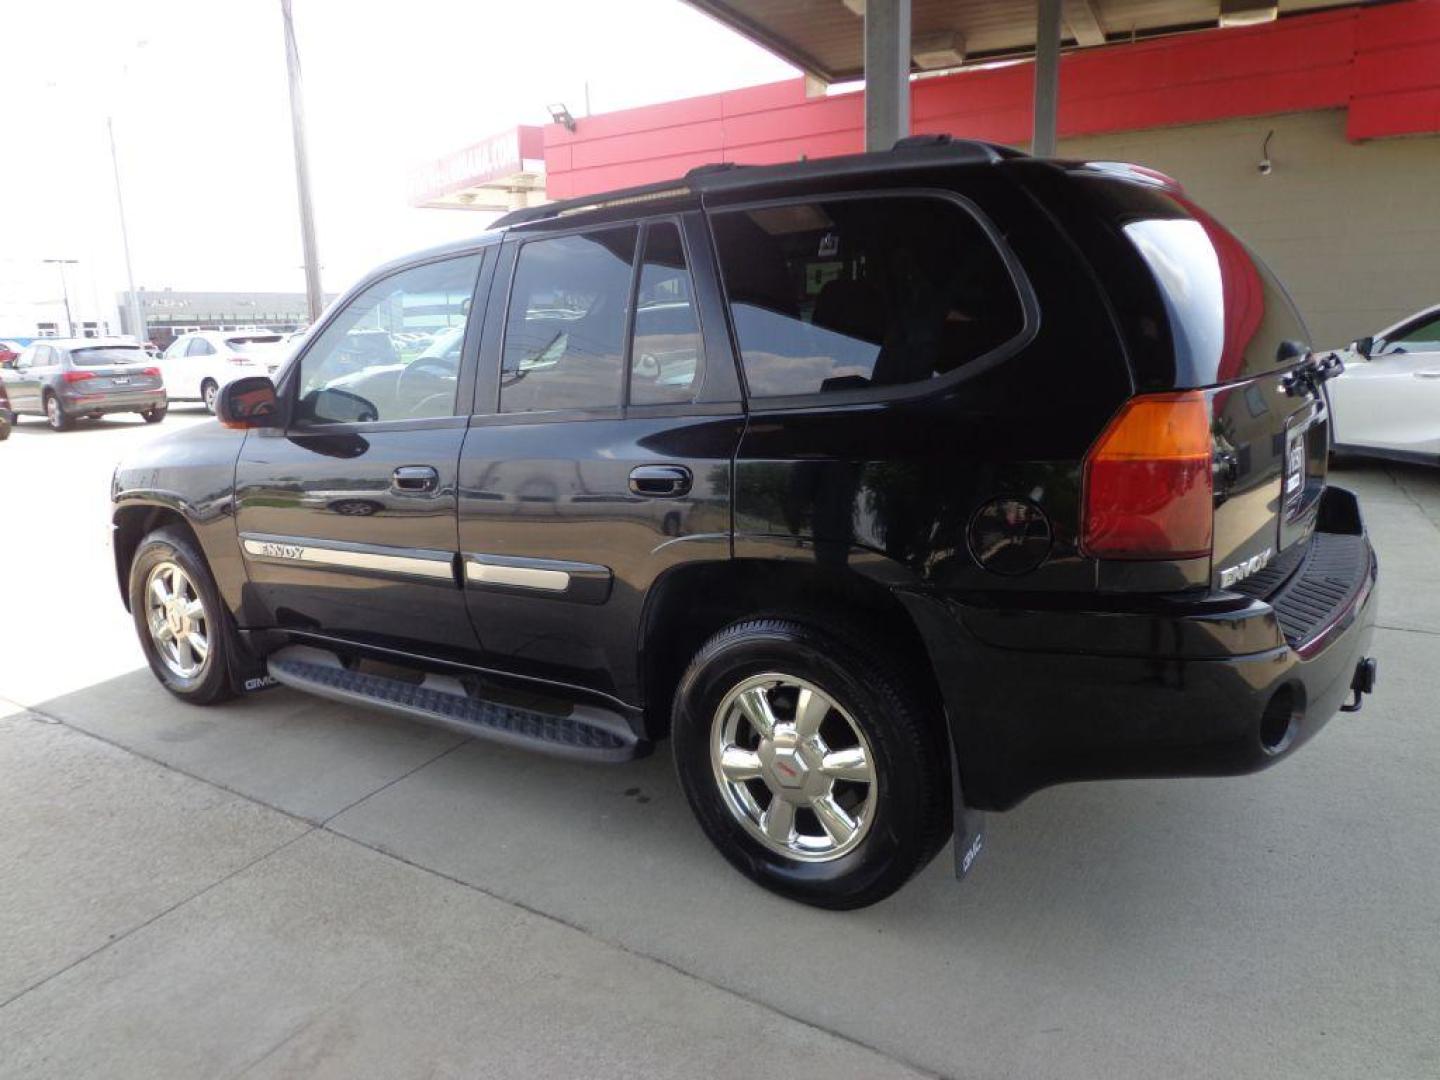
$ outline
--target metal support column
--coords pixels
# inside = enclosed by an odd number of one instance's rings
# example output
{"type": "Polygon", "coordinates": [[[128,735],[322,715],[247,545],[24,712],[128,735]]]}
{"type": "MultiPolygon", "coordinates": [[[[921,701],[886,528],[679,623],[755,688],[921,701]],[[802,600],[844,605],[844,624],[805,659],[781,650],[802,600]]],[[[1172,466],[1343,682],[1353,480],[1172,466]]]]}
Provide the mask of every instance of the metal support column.
{"type": "Polygon", "coordinates": [[[300,68],[290,0],[281,0],[284,30],[300,220],[309,319],[312,324],[318,320],[323,310],[323,300],[318,252],[311,200],[304,123],[304,116],[300,68]]]}
{"type": "Polygon", "coordinates": [[[127,303],[126,320],[129,332],[143,345],[148,341],[148,331],[145,321],[142,301],[135,288],[120,174],[113,130],[113,118],[107,115],[107,128],[114,178],[127,284],[127,303]]]}
{"type": "Polygon", "coordinates": [[[864,11],[865,147],[867,151],[889,150],[898,139],[910,134],[910,88],[911,0],[867,0],[864,11]]]}
{"type": "Polygon", "coordinates": [[[1059,58],[1061,35],[1061,0],[1038,0],[1036,34],[1035,78],[1031,153],[1038,157],[1054,157],[1056,152],[1057,132],[1059,58]]]}

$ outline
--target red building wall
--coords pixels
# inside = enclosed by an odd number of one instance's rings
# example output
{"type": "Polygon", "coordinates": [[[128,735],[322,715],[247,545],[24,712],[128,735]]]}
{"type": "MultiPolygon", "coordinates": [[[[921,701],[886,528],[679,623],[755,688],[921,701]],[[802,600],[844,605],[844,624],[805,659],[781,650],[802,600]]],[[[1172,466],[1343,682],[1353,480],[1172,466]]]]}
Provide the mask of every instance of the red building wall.
{"type": "MultiPolygon", "coordinates": [[[[1286,19],[1258,27],[1212,31],[1067,53],[1061,61],[1059,129],[1062,137],[1198,123],[1244,116],[1335,108],[1347,108],[1347,135],[1353,140],[1440,131],[1440,0],[1410,0],[1376,7],[1359,7],[1286,19]]],[[[855,152],[863,146],[863,102],[860,93],[807,99],[802,79],[584,118],[573,133],[556,124],[544,129],[548,196],[565,198],[674,177],[697,165],[718,161],[766,163],[855,152]]],[[[943,132],[1004,143],[1025,144],[1029,138],[1034,71],[1028,62],[912,82],[912,126],[916,133],[943,132]]]]}

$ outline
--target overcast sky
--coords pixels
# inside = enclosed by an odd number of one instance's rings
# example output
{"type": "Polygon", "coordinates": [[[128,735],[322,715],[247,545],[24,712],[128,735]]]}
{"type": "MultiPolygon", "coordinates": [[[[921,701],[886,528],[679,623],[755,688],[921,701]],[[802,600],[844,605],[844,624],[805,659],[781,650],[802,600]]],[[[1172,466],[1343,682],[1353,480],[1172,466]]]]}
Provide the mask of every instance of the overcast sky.
{"type": "MultiPolygon", "coordinates": [[[[303,290],[279,0],[0,0],[4,82],[0,95],[0,291],[13,303],[55,274],[37,260],[61,256],[83,260],[72,294],[124,287],[105,124],[113,114],[137,285],[150,289],[303,290]]],[[[407,177],[415,166],[517,123],[547,123],[546,103],[561,102],[581,116],[587,79],[593,111],[599,112],[793,77],[793,69],[676,0],[295,0],[324,285],[335,292],[379,261],[431,243],[479,231],[490,218],[473,212],[412,209],[407,204],[407,177]]]]}

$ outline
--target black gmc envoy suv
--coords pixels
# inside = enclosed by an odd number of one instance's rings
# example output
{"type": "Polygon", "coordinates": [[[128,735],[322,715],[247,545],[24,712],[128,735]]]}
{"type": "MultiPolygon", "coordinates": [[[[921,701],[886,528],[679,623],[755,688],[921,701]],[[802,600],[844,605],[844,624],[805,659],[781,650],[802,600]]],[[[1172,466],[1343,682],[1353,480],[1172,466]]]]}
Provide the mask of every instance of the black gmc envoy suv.
{"type": "Polygon", "coordinates": [[[387,264],[336,302],[277,376],[230,383],[213,422],[151,442],[114,475],[114,553],[122,593],[155,676],[176,696],[199,705],[276,683],[508,743],[594,761],[628,761],[668,735],[682,787],[710,840],[740,870],[773,891],[826,908],[859,907],[891,894],[954,837],[957,873],[981,850],[980,811],[1008,809],[1042,786],[1085,779],[1240,774],[1275,764],[1372,688],[1376,561],[1353,494],[1325,484],[1330,421],[1324,382],[1339,361],[1313,355],[1292,302],[1264,265],[1168,177],[1132,165],[1037,160],[1000,147],[933,137],[904,140],[894,151],[774,166],[705,166],[673,182],[513,212],[482,237],[387,264]]]}

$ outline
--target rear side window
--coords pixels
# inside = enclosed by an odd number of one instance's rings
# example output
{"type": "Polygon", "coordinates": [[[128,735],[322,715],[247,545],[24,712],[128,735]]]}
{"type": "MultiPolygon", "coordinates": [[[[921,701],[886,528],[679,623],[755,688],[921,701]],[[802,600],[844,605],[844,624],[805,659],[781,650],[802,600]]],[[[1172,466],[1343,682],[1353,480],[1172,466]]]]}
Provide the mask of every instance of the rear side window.
{"type": "Polygon", "coordinates": [[[502,356],[500,410],[505,413],[619,407],[621,400],[626,321],[637,236],[635,225],[525,242],[520,249],[512,284],[502,356]]]}
{"type": "Polygon", "coordinates": [[[714,213],[712,217],[716,246],[751,397],[777,397],[897,387],[945,376],[1017,337],[1025,327],[1023,309],[1013,277],[992,240],[968,210],[950,200],[919,195],[855,198],[785,204],[714,213]]]}
{"type": "Polygon", "coordinates": [[[203,338],[198,337],[191,340],[188,347],[187,355],[192,356],[202,356],[213,355],[216,351],[209,341],[203,338]]]}

